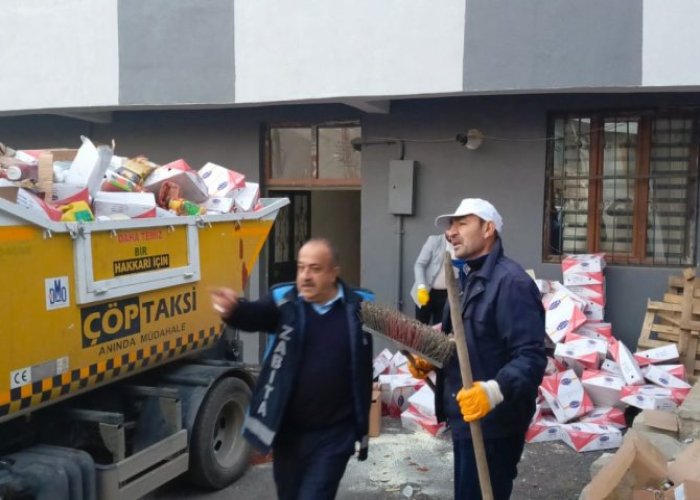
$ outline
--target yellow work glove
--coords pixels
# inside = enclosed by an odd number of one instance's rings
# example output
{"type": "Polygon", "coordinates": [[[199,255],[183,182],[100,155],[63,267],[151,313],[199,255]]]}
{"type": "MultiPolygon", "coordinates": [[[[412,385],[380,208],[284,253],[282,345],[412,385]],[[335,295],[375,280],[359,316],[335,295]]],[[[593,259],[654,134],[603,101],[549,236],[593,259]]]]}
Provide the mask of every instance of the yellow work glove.
{"type": "Polygon", "coordinates": [[[486,382],[475,382],[473,386],[469,389],[462,388],[456,395],[457,402],[464,420],[467,422],[472,422],[483,418],[498,404],[503,401],[503,396],[496,380],[490,380],[486,382]]]}
{"type": "Polygon", "coordinates": [[[434,366],[426,360],[418,356],[414,356],[415,364],[409,361],[408,366],[410,372],[413,377],[420,380],[423,380],[427,378],[430,372],[434,370],[434,366]]]}
{"type": "Polygon", "coordinates": [[[421,307],[425,306],[429,301],[430,299],[429,292],[426,287],[425,285],[418,285],[417,290],[417,298],[418,302],[421,307]]]}

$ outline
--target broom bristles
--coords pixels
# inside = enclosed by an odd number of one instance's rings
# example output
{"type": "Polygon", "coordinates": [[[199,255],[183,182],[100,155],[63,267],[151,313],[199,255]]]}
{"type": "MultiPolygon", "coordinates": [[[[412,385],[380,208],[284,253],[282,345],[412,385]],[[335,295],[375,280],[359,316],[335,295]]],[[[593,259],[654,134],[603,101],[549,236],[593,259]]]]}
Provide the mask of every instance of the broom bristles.
{"type": "Polygon", "coordinates": [[[395,310],[372,303],[362,301],[362,319],[365,326],[383,335],[408,350],[425,358],[437,366],[444,366],[450,358],[454,351],[454,343],[444,333],[439,332],[428,326],[395,310]]]}

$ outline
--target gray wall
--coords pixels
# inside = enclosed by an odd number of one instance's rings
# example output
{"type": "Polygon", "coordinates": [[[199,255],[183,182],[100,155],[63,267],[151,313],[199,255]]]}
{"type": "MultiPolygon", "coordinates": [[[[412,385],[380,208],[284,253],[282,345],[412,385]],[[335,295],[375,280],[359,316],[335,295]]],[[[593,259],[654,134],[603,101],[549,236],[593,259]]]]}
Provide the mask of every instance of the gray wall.
{"type": "Polygon", "coordinates": [[[554,2],[517,2],[498,0],[467,0],[465,12],[464,71],[464,91],[504,91],[516,89],[520,92],[535,89],[551,89],[641,86],[642,77],[643,0],[612,2],[605,0],[558,0],[554,2]]]}
{"type": "Polygon", "coordinates": [[[177,0],[177,8],[173,8],[173,0],[120,0],[118,4],[119,54],[119,105],[143,104],[152,105],[179,103],[233,103],[235,95],[234,42],[234,0],[177,0]]]}
{"type": "Polygon", "coordinates": [[[311,237],[327,237],[336,247],[340,255],[341,277],[348,283],[355,286],[359,286],[361,281],[360,265],[361,223],[361,197],[359,191],[311,191],[311,237]]]}

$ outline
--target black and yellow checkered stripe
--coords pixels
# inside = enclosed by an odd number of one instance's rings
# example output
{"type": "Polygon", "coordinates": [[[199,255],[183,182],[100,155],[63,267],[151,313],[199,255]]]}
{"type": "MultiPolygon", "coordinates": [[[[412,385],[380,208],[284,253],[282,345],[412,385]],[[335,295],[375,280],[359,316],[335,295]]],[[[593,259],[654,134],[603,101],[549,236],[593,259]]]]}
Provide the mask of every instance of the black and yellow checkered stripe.
{"type": "Polygon", "coordinates": [[[79,368],[14,389],[0,395],[0,418],[61,397],[85,388],[95,386],[124,374],[140,370],[149,366],[154,366],[192,351],[210,346],[221,335],[223,328],[210,327],[208,331],[200,330],[197,334],[192,333],[120,355],[110,359],[79,368]]]}

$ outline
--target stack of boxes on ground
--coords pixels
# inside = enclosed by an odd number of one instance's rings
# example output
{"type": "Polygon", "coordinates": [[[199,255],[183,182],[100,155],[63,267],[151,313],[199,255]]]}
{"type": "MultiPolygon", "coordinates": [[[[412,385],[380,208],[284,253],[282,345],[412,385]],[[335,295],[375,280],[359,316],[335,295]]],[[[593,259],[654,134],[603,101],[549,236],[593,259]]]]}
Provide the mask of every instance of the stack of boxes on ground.
{"type": "MultiPolygon", "coordinates": [[[[373,374],[378,383],[381,393],[381,401],[382,415],[401,419],[402,426],[409,430],[425,432],[435,436],[442,433],[445,429],[445,423],[438,423],[436,418],[433,391],[424,381],[413,378],[409,372],[406,357],[399,352],[393,354],[385,348],[374,360],[373,374]]],[[[429,376],[434,381],[434,373],[429,376]]]]}
{"type": "Polygon", "coordinates": [[[90,140],[83,137],[81,147],[77,150],[64,149],[54,150],[24,150],[16,151],[0,146],[0,196],[33,211],[40,217],[55,221],[83,221],[213,214],[254,211],[260,208],[259,184],[245,180],[245,176],[235,171],[209,162],[197,171],[181,159],[159,166],[144,157],[126,158],[115,156],[108,146],[95,146],[90,140]]]}
{"type": "Polygon", "coordinates": [[[528,442],[561,440],[577,451],[590,451],[620,447],[622,440],[621,430],[625,427],[624,409],[629,405],[640,409],[673,410],[684,400],[691,388],[687,381],[684,365],[677,363],[679,355],[677,346],[673,344],[632,354],[625,345],[614,337],[611,324],[604,322],[605,291],[604,254],[567,256],[562,262],[563,282],[537,280],[546,313],[546,330],[553,352],[553,357],[549,357],[546,373],[540,388],[537,409],[526,438],[528,442]]]}

